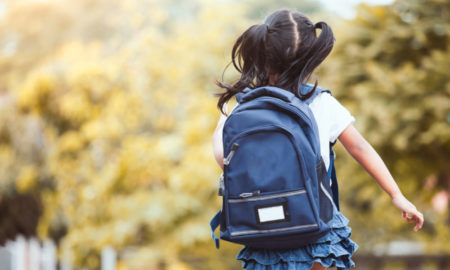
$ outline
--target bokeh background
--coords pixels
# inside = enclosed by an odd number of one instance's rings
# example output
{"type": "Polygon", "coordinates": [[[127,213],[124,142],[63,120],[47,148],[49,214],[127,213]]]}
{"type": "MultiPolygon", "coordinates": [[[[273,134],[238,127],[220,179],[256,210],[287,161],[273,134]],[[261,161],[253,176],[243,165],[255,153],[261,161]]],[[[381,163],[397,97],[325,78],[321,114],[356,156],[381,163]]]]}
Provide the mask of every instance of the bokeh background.
{"type": "MultiPolygon", "coordinates": [[[[362,4],[351,10],[338,1],[258,0],[164,0],[76,0],[1,0],[0,5],[0,245],[20,235],[56,242],[59,258],[70,261],[75,269],[99,269],[101,249],[110,245],[117,253],[117,269],[240,269],[240,263],[234,258],[241,247],[223,242],[220,250],[215,249],[209,233],[209,220],[221,206],[217,192],[220,170],[213,158],[211,137],[219,116],[214,95],[221,90],[214,84],[230,60],[231,48],[237,36],[251,25],[260,22],[268,12],[283,7],[295,9],[310,16],[313,21],[326,20],[335,32],[336,46],[314,76],[346,106],[356,118],[355,125],[382,156],[405,195],[424,213],[426,222],[418,234],[401,217],[401,212],[391,204],[390,199],[341,146],[337,146],[337,171],[340,184],[341,210],[350,220],[354,240],[361,246],[356,254],[383,254],[392,249],[392,243],[409,243],[419,248],[420,254],[450,254],[450,218],[449,205],[450,183],[450,2],[445,0],[408,0],[384,1],[384,5],[362,4]]],[[[230,82],[238,78],[231,66],[224,74],[224,80],[230,82]]]]}

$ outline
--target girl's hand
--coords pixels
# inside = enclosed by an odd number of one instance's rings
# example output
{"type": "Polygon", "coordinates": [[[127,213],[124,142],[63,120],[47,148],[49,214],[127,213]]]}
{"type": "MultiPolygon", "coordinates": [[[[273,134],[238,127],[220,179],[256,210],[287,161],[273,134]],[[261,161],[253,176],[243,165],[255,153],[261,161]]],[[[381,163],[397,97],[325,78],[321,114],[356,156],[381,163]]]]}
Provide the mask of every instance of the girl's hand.
{"type": "Polygon", "coordinates": [[[408,221],[410,223],[416,222],[416,226],[414,227],[414,231],[418,231],[423,226],[424,218],[423,214],[417,210],[415,206],[410,202],[400,193],[400,194],[396,195],[392,197],[392,202],[395,206],[401,210],[402,210],[402,217],[408,221]]]}

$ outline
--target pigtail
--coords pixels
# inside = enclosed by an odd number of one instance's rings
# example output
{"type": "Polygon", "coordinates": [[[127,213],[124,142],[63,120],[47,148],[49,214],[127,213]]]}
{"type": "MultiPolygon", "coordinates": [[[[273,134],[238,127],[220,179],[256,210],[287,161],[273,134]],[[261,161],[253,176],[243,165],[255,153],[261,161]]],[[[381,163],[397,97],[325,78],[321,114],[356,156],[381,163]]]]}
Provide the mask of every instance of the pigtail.
{"type": "Polygon", "coordinates": [[[301,44],[289,66],[284,70],[279,78],[279,84],[281,88],[288,89],[298,96],[300,99],[305,100],[309,98],[313,94],[316,89],[318,83],[316,79],[313,87],[308,93],[304,93],[303,88],[304,84],[308,82],[313,72],[319,65],[328,56],[332,49],[334,44],[334,37],[331,28],[324,22],[319,22],[314,24],[307,18],[297,13],[294,17],[297,22],[301,40],[301,44]],[[316,29],[321,29],[320,35],[316,38],[316,29]]]}
{"type": "Polygon", "coordinates": [[[332,31],[328,24],[324,22],[319,22],[314,25],[314,31],[317,29],[321,29],[321,33],[314,42],[306,54],[307,56],[307,60],[299,76],[300,80],[297,87],[297,92],[299,97],[304,100],[310,97],[314,92],[318,83],[316,79],[314,86],[312,90],[305,95],[302,91],[302,85],[308,81],[312,73],[324,60],[330,53],[334,45],[334,36],[332,31]]]}
{"type": "MultiPolygon", "coordinates": [[[[258,24],[250,27],[237,39],[233,47],[231,55],[232,59],[231,63],[241,75],[238,81],[232,85],[217,81],[215,83],[220,87],[225,89],[225,92],[216,94],[219,98],[217,107],[222,111],[223,104],[227,102],[232,97],[246,88],[254,88],[257,86],[267,84],[269,80],[269,73],[266,69],[266,46],[268,35],[271,30],[267,24],[258,24]]],[[[222,82],[223,80],[223,73],[222,75],[222,82]]]]}

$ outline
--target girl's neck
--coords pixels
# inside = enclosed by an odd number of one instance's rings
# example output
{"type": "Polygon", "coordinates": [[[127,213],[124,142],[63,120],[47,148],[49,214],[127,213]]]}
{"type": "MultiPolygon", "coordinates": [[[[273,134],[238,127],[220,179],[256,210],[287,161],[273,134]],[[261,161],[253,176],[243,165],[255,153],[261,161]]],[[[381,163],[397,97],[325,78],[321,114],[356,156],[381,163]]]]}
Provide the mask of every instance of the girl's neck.
{"type": "Polygon", "coordinates": [[[269,77],[269,85],[275,85],[275,81],[276,82],[278,78],[278,74],[271,74],[269,77]]]}

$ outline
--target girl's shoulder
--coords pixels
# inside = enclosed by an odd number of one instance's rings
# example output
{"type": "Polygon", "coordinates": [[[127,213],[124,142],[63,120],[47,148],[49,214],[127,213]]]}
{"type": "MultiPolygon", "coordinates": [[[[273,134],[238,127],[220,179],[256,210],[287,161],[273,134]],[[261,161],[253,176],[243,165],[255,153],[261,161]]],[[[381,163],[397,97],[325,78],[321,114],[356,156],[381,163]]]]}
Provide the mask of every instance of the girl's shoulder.
{"type": "Polygon", "coordinates": [[[344,111],[348,111],[331,93],[327,92],[320,92],[322,93],[318,94],[310,104],[311,109],[324,109],[330,113],[344,111]]]}
{"type": "Polygon", "coordinates": [[[321,92],[311,103],[310,108],[312,111],[320,130],[327,134],[323,134],[330,142],[334,142],[340,134],[347,126],[355,121],[355,119],[348,109],[341,104],[336,98],[329,93],[325,92],[321,92]]]}

